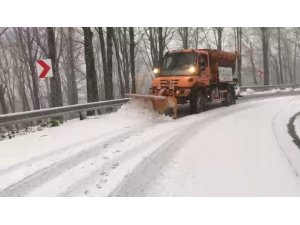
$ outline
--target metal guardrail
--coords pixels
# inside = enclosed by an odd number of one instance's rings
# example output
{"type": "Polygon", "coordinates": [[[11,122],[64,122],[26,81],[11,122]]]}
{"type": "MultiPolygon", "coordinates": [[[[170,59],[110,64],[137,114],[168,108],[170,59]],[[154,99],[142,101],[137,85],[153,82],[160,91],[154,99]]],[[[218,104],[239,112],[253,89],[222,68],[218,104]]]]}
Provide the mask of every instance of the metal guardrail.
{"type": "Polygon", "coordinates": [[[300,84],[283,84],[279,85],[269,85],[253,86],[240,86],[240,90],[243,91],[245,91],[247,89],[251,89],[255,91],[265,91],[276,88],[278,89],[293,88],[300,88],[300,84]]]}
{"type": "Polygon", "coordinates": [[[0,127],[21,123],[38,120],[55,117],[78,112],[83,112],[90,111],[103,108],[107,108],[117,106],[119,106],[129,101],[129,98],[123,98],[125,99],[121,99],[105,101],[96,102],[81,104],[65,106],[45,109],[22,112],[0,115],[0,127]]]}

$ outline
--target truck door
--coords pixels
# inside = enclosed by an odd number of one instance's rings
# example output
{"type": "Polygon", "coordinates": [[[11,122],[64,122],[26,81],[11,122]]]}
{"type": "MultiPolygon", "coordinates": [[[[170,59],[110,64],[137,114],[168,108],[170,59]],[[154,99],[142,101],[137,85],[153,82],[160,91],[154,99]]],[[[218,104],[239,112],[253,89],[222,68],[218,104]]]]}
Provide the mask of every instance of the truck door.
{"type": "Polygon", "coordinates": [[[202,52],[199,56],[199,62],[200,76],[200,80],[203,81],[209,81],[209,76],[210,70],[209,66],[208,55],[203,53],[202,52]]]}

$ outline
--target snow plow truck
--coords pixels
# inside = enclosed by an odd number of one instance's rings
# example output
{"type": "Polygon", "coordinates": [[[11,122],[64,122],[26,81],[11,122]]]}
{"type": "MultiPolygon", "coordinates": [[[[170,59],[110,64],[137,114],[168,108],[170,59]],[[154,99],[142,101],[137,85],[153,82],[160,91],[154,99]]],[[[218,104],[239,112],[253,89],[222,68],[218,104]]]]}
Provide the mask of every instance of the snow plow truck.
{"type": "Polygon", "coordinates": [[[178,104],[190,103],[190,114],[200,113],[206,109],[207,104],[219,102],[226,106],[236,103],[235,90],[234,88],[236,80],[234,77],[236,57],[236,53],[227,52],[208,49],[186,49],[183,50],[168,52],[164,55],[161,65],[153,70],[155,77],[152,81],[152,85],[149,95],[127,94],[128,97],[135,98],[140,98],[151,101],[155,110],[161,113],[173,112],[173,117],[177,118],[177,112],[178,104]]]}

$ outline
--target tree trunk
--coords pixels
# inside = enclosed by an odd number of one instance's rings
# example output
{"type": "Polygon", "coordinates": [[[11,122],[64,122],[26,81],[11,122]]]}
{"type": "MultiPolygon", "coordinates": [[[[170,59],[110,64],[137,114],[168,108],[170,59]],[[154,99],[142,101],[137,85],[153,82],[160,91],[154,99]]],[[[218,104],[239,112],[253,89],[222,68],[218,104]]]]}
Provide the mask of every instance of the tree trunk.
{"type": "Polygon", "coordinates": [[[73,37],[73,28],[69,27],[68,29],[67,44],[67,68],[67,87],[68,103],[71,105],[78,104],[78,94],[76,81],[75,70],[74,56],[73,37]]]}
{"type": "Polygon", "coordinates": [[[251,41],[250,44],[250,60],[252,69],[252,73],[254,84],[257,85],[258,83],[256,77],[256,69],[254,61],[253,52],[253,47],[251,41]]]}
{"type": "Polygon", "coordinates": [[[183,49],[188,49],[189,45],[188,44],[188,38],[189,40],[188,33],[188,27],[181,27],[183,28],[178,28],[178,32],[180,36],[182,41],[182,45],[183,49]]]}
{"type": "Polygon", "coordinates": [[[85,56],[86,70],[87,90],[87,101],[90,102],[94,102],[99,101],[98,89],[97,82],[97,77],[96,73],[94,56],[92,38],[93,38],[93,34],[90,27],[85,27],[83,28],[84,34],[84,48],[85,56]]]}
{"type": "Polygon", "coordinates": [[[123,81],[122,77],[121,62],[119,50],[119,46],[116,38],[115,32],[113,32],[113,41],[115,48],[116,57],[117,63],[118,75],[120,87],[121,97],[123,98],[125,97],[125,93],[123,81]]]}
{"type": "Polygon", "coordinates": [[[103,31],[102,27],[100,27],[97,29],[98,33],[100,42],[101,56],[102,60],[103,76],[104,77],[108,76],[107,75],[107,66],[106,53],[104,37],[103,31]]]}
{"type": "Polygon", "coordinates": [[[164,46],[163,41],[162,27],[159,27],[158,30],[159,36],[158,34],[159,38],[158,36],[159,48],[159,66],[161,66],[162,65],[163,55],[164,46]]]}
{"type": "MultiPolygon", "coordinates": [[[[17,39],[17,45],[21,50],[22,53],[18,53],[20,54],[20,58],[22,57],[25,62],[28,62],[28,57],[26,52],[26,48],[25,45],[23,41],[23,32],[22,28],[17,28],[13,30],[15,31],[15,33],[18,38],[17,39]]],[[[26,76],[27,85],[29,90],[30,96],[32,100],[34,106],[34,94],[30,79],[29,71],[27,65],[26,66],[24,69],[26,76]]]]}
{"type": "Polygon", "coordinates": [[[2,110],[3,114],[7,114],[8,112],[8,111],[5,100],[5,94],[3,85],[0,83],[0,103],[2,110]]]}
{"type": "Polygon", "coordinates": [[[280,83],[280,73],[278,64],[277,59],[272,53],[271,51],[270,54],[270,58],[271,56],[270,62],[271,60],[271,66],[272,64],[275,71],[276,71],[276,79],[278,86],[280,83]]]}
{"type": "Polygon", "coordinates": [[[39,91],[38,84],[38,79],[36,71],[35,64],[36,59],[33,57],[32,50],[32,40],[31,40],[29,28],[27,28],[26,31],[27,39],[28,57],[28,61],[31,74],[32,81],[33,87],[33,95],[34,93],[33,103],[34,109],[40,109],[39,91]]]}
{"type": "Polygon", "coordinates": [[[280,84],[283,84],[283,76],[282,67],[282,63],[281,48],[281,36],[280,29],[278,26],[277,30],[278,34],[278,50],[279,66],[280,82],[280,84]]]}
{"type": "MultiPolygon", "coordinates": [[[[26,91],[25,83],[24,72],[24,68],[22,62],[19,62],[20,64],[19,63],[18,81],[18,85],[20,97],[22,100],[22,105],[23,111],[27,111],[30,110],[29,102],[28,101],[26,91]]],[[[14,58],[15,61],[18,62],[17,58],[14,58]]]]}
{"type": "Polygon", "coordinates": [[[113,75],[112,58],[113,54],[112,49],[112,43],[113,27],[107,27],[107,74],[108,75],[104,76],[105,90],[105,98],[106,100],[110,100],[113,99],[113,80],[112,73],[113,75]]]}
{"type": "Polygon", "coordinates": [[[216,28],[217,30],[218,41],[217,46],[217,50],[221,51],[222,49],[222,40],[223,28],[222,27],[218,27],[216,28]]]}
{"type": "Polygon", "coordinates": [[[297,56],[297,43],[295,43],[294,48],[294,64],[293,62],[294,66],[294,70],[293,73],[294,71],[293,78],[293,84],[296,84],[296,76],[297,62],[296,64],[297,56]]]}
{"type": "Polygon", "coordinates": [[[135,55],[134,51],[135,47],[134,34],[134,28],[132,27],[129,28],[130,44],[130,58],[131,70],[132,86],[132,93],[136,93],[136,86],[135,69],[135,55]]]}
{"type": "Polygon", "coordinates": [[[58,65],[56,57],[55,39],[55,35],[54,30],[52,27],[47,27],[48,48],[48,55],[51,60],[52,64],[53,76],[50,80],[51,100],[51,107],[58,107],[63,105],[62,103],[62,99],[61,82],[59,74],[58,65]]]}
{"type": "MultiPolygon", "coordinates": [[[[121,50],[123,57],[124,78],[125,88],[126,93],[129,93],[130,91],[129,74],[129,68],[128,51],[128,45],[127,32],[127,28],[124,27],[122,36],[123,42],[121,42],[120,43],[121,50]]],[[[121,40],[121,32],[119,32],[119,36],[120,42],[121,40]]]]}
{"type": "Polygon", "coordinates": [[[148,36],[150,44],[150,48],[152,63],[153,61],[152,67],[158,67],[159,65],[159,53],[158,51],[156,42],[155,37],[155,28],[153,28],[149,27],[149,36],[148,36]]]}
{"type": "Polygon", "coordinates": [[[237,35],[237,65],[238,81],[240,86],[242,86],[241,67],[242,69],[242,29],[243,28],[239,27],[237,29],[236,27],[237,35]]]}
{"type": "Polygon", "coordinates": [[[195,43],[195,49],[198,49],[199,35],[199,27],[197,27],[195,31],[194,37],[195,43]]]}
{"type": "Polygon", "coordinates": [[[264,85],[269,85],[269,34],[268,34],[269,32],[267,27],[263,27],[261,28],[262,36],[262,40],[263,52],[263,56],[264,74],[264,85]]]}

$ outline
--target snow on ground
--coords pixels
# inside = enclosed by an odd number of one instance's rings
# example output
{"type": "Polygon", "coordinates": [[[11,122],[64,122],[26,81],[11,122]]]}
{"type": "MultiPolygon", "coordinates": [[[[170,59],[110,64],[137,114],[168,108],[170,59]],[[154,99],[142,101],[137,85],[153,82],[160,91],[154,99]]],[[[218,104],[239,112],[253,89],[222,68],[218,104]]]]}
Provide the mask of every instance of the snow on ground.
{"type": "MultiPolygon", "coordinates": [[[[290,117],[296,112],[300,111],[300,102],[299,97],[285,97],[241,104],[222,110],[220,116],[216,115],[214,120],[210,120],[207,124],[204,122],[190,129],[190,136],[175,143],[172,147],[174,151],[167,159],[155,165],[150,163],[143,165],[112,194],[118,196],[300,196],[300,182],[299,178],[300,166],[300,152],[287,132],[287,124],[290,117]]],[[[162,158],[162,154],[156,156],[153,160],[162,158]]]]}
{"type": "Polygon", "coordinates": [[[268,94],[281,93],[285,92],[300,91],[300,88],[294,88],[296,89],[290,88],[285,88],[284,90],[278,89],[280,88],[264,91],[254,91],[253,89],[247,88],[247,89],[239,94],[242,96],[255,95],[268,94]]]}
{"type": "Polygon", "coordinates": [[[8,140],[0,141],[0,196],[132,196],[272,196],[300,196],[300,184],[295,171],[300,171],[299,151],[294,151],[294,146],[284,127],[290,114],[300,109],[298,97],[282,97],[278,98],[243,103],[227,107],[216,108],[200,114],[188,116],[175,120],[154,112],[150,104],[143,101],[132,101],[122,107],[117,112],[83,121],[73,120],[60,126],[8,140]],[[286,160],[293,156],[293,160],[286,160]]]}

